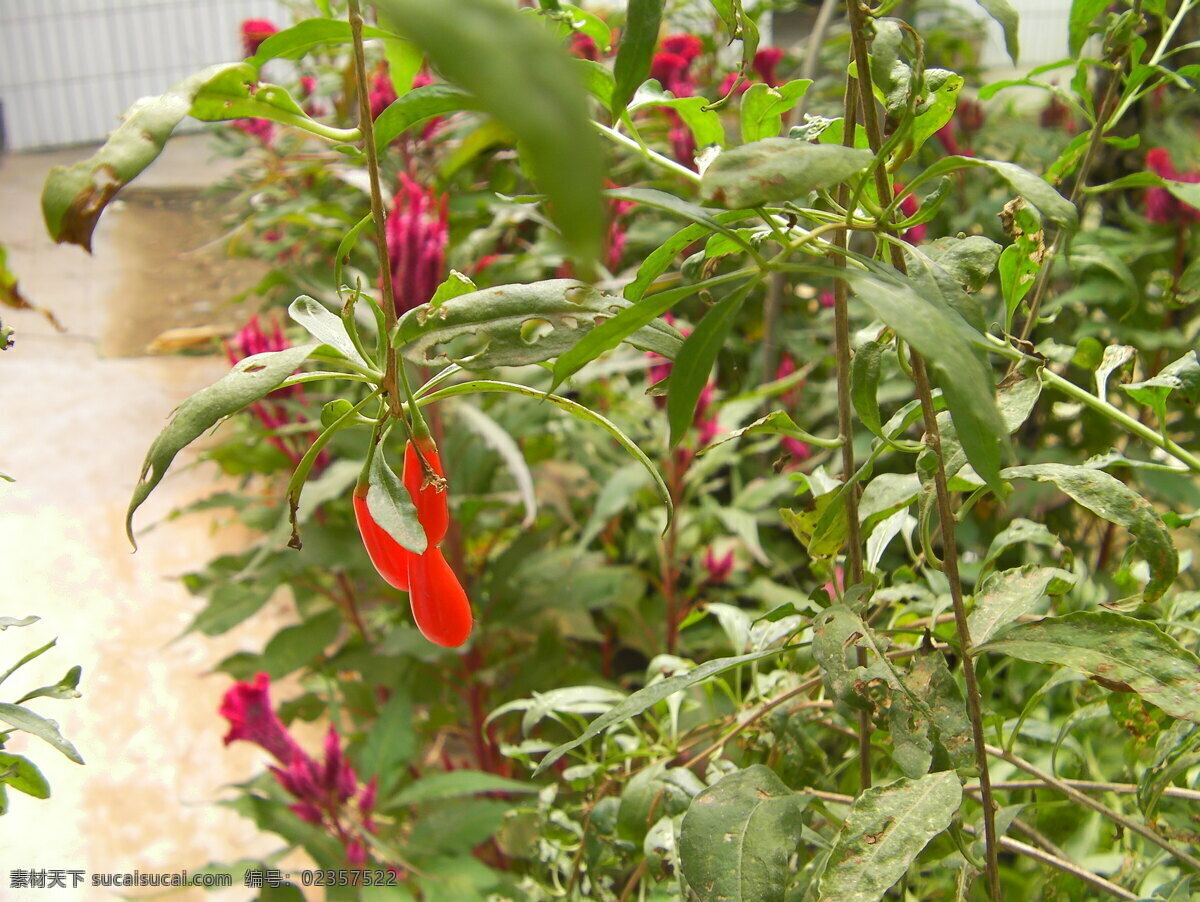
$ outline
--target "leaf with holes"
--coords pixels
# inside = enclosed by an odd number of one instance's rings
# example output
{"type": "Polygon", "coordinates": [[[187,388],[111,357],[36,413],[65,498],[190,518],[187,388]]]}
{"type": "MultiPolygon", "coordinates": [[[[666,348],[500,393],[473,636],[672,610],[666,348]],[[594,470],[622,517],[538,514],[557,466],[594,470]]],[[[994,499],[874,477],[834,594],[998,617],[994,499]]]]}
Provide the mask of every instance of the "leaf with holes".
{"type": "Polygon", "coordinates": [[[790,790],[772,770],[762,765],[754,765],[726,776],[694,797],[680,827],[679,852],[685,879],[703,902],[783,902],[790,877],[789,859],[799,846],[807,797],[790,790]]]}
{"type": "Polygon", "coordinates": [[[1120,692],[1135,692],[1146,701],[1156,705],[1172,716],[1200,723],[1200,659],[1152,623],[1107,611],[1101,612],[1079,612],[1016,626],[999,637],[975,649],[974,653],[996,652],[1026,661],[1063,666],[1084,674],[1106,688],[1120,692]]]}
{"type": "MultiPolygon", "coordinates": [[[[587,333],[631,306],[628,301],[572,279],[557,279],[527,284],[501,285],[449,298],[435,309],[423,305],[404,315],[395,332],[394,345],[412,359],[423,364],[452,361],[470,370],[535,363],[554,358],[576,346],[587,333]]],[[[673,358],[682,344],[677,332],[665,323],[654,322],[637,329],[624,338],[637,347],[673,358]]]]}
{"type": "Polygon", "coordinates": [[[902,877],[916,857],[932,839],[945,830],[958,810],[962,797],[962,785],[954,772],[940,772],[915,780],[902,779],[888,785],[867,790],[856,799],[834,842],[827,869],[820,879],[818,898],[823,902],[876,902],[902,877]]]}
{"type": "Polygon", "coordinates": [[[974,597],[973,607],[968,619],[968,628],[973,644],[980,645],[1023,615],[1032,612],[1042,598],[1049,594],[1055,579],[1069,587],[1074,579],[1067,571],[1028,564],[1021,567],[989,574],[974,597]]]}

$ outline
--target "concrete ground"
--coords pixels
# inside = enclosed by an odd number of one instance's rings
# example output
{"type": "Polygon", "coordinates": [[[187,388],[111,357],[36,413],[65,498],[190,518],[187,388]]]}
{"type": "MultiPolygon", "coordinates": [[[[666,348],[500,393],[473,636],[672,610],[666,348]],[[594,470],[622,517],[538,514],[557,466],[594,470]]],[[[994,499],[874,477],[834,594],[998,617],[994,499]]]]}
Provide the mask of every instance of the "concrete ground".
{"type": "MultiPolygon", "coordinates": [[[[261,771],[264,754],[244,743],[222,746],[225,723],[216,713],[229,679],[206,673],[223,657],[239,649],[258,650],[287,612],[278,609],[217,640],[191,636],[173,643],[200,607],[175,578],[224,550],[234,550],[245,539],[196,516],[165,524],[142,539],[140,551],[132,555],[123,530],[124,511],[147,448],[176,404],[226,371],[222,357],[143,356],[146,343],[166,327],[227,323],[235,315],[220,302],[253,283],[254,273],[190,251],[211,239],[211,218],[187,207],[195,195],[177,191],[212,183],[225,169],[209,160],[209,138],[193,135],[171,142],[166,153],[136,184],[143,192],[102,216],[91,257],[75,246],[55,246],[46,235],[37,198],[49,167],[90,155],[90,148],[0,157],[0,236],[26,298],[53,311],[68,331],[59,334],[38,314],[0,310],[4,323],[16,330],[16,346],[0,355],[0,471],[17,479],[0,485],[0,616],[42,618],[33,626],[0,632],[0,673],[25,653],[57,637],[57,645],[0,685],[0,701],[13,701],[30,688],[56,683],[71,665],[82,664],[81,700],[38,699],[29,706],[57,721],[88,763],[81,768],[29,734],[14,733],[6,749],[33,758],[52,785],[52,798],[43,801],[9,790],[10,811],[0,819],[0,897],[7,900],[110,899],[115,890],[13,890],[9,878],[14,869],[62,869],[96,873],[194,870],[211,861],[232,861],[280,847],[246,821],[213,804],[226,786],[261,771]]],[[[212,489],[213,472],[180,468],[179,462],[138,516],[143,526],[212,489]]],[[[209,896],[193,889],[172,899],[241,900],[253,892],[237,888],[209,896]]]]}

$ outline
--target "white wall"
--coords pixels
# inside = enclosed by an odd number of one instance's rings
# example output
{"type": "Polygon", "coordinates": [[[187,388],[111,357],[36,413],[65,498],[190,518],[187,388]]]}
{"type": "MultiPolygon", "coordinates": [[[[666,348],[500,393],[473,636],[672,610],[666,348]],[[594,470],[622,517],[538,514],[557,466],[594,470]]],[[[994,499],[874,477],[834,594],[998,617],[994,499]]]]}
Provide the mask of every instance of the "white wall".
{"type": "Polygon", "coordinates": [[[0,93],[7,147],[13,150],[98,142],[118,124],[118,117],[137,98],[162,93],[179,80],[208,65],[241,58],[239,24],[244,18],[269,18],[283,26],[290,18],[279,0],[0,0],[0,93]]]}

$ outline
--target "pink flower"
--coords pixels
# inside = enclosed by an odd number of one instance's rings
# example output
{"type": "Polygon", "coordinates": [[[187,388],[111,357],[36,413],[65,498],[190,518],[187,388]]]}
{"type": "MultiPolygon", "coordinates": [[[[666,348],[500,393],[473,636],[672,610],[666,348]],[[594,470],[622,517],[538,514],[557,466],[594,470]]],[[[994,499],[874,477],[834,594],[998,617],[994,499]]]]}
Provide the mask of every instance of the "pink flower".
{"type": "Polygon", "coordinates": [[[397,99],[396,93],[389,74],[385,68],[376,74],[373,80],[371,89],[368,94],[368,98],[372,120],[376,120],[386,108],[397,99]]]}
{"type": "Polygon", "coordinates": [[[752,63],[753,68],[763,83],[773,87],[779,84],[775,69],[784,56],[783,48],[769,46],[758,50],[752,63]]]}
{"type": "Polygon", "coordinates": [[[299,79],[300,94],[302,98],[307,98],[316,93],[318,82],[317,78],[313,76],[304,76],[299,79]]]}
{"type": "Polygon", "coordinates": [[[598,61],[600,57],[600,51],[595,41],[591,36],[581,32],[574,32],[570,38],[569,50],[574,56],[591,61],[598,61]]]}
{"type": "Polygon", "coordinates": [[[630,211],[636,205],[631,201],[612,199],[608,203],[609,211],[609,222],[605,238],[604,249],[605,266],[612,272],[616,272],[619,266],[627,240],[627,231],[624,225],[620,222],[620,218],[630,211]]]}
{"type": "MultiPolygon", "coordinates": [[[[1148,189],[1146,196],[1146,217],[1150,222],[1177,226],[1200,222],[1200,210],[1176,198],[1167,188],[1156,186],[1148,189]]],[[[1158,147],[1146,152],[1146,165],[1149,170],[1165,179],[1188,183],[1200,183],[1200,171],[1185,173],[1179,171],[1174,166],[1169,153],[1165,148],[1158,147]]]]}
{"type": "Polygon", "coordinates": [[[734,562],[734,553],[732,549],[718,559],[710,546],[705,551],[703,558],[703,565],[708,573],[707,582],[714,584],[724,583],[732,573],[734,562]]]}
{"type": "Polygon", "coordinates": [[[684,57],[677,54],[666,52],[659,52],[653,55],[650,77],[658,81],[663,88],[677,97],[692,96],[695,92],[694,84],[689,71],[690,67],[690,61],[684,57]]]}
{"type": "Polygon", "coordinates": [[[791,455],[795,462],[801,462],[808,459],[812,454],[810,446],[806,443],[798,439],[791,437],[783,437],[782,444],[785,450],[791,455]]]}
{"type": "Polygon", "coordinates": [[[822,308],[833,308],[836,304],[836,299],[834,293],[831,291],[823,291],[819,297],[819,303],[822,308]]]}
{"type": "MultiPolygon", "coordinates": [[[[677,161],[694,170],[696,169],[696,145],[694,136],[691,130],[680,121],[672,126],[668,136],[672,146],[672,151],[677,161]]],[[[667,110],[671,117],[677,117],[676,113],[672,110],[667,110]]]]}
{"type": "Polygon", "coordinates": [[[436,196],[432,190],[424,188],[403,172],[400,176],[400,186],[393,200],[393,206],[386,220],[386,237],[397,313],[402,313],[426,303],[432,298],[443,277],[445,250],[448,239],[446,198],[436,196]]]}
{"type": "Polygon", "coordinates": [[[269,675],[258,673],[253,684],[241,682],[235,684],[226,694],[219,712],[230,721],[231,729],[225,740],[226,744],[238,739],[254,742],[271,752],[283,765],[269,767],[279,785],[296,800],[289,808],[299,819],[309,824],[323,827],[342,844],[349,864],[359,868],[368,862],[363,831],[374,830],[372,818],[377,789],[374,777],[362,788],[348,759],[343,754],[341,737],[331,724],[325,740],[323,765],[308,756],[287,731],[271,707],[269,696],[269,675]],[[358,818],[344,809],[357,795],[358,818]]]}
{"type": "Polygon", "coordinates": [[[1066,104],[1061,101],[1057,95],[1052,94],[1049,101],[1039,115],[1039,124],[1044,128],[1065,130],[1068,134],[1073,134],[1077,128],[1070,109],[1066,104]]]}
{"type": "Polygon", "coordinates": [[[751,81],[742,77],[740,72],[730,72],[725,75],[719,87],[718,92],[721,97],[725,97],[736,88],[736,94],[739,96],[745,93],[751,85],[751,81]]]}
{"type": "Polygon", "coordinates": [[[227,745],[236,740],[245,740],[260,746],[285,765],[289,765],[293,760],[306,758],[305,754],[276,715],[270,704],[269,689],[270,678],[266,672],[258,672],[253,683],[238,682],[224,695],[219,713],[229,721],[230,728],[223,741],[227,745]]]}
{"type": "Polygon", "coordinates": [[[240,28],[241,38],[244,51],[246,57],[252,57],[257,53],[260,46],[266,39],[278,32],[277,26],[269,20],[263,19],[248,19],[242,21],[240,28]]]}
{"type": "Polygon", "coordinates": [[[685,33],[680,33],[666,36],[661,43],[661,50],[669,54],[673,54],[683,59],[688,67],[702,53],[704,44],[698,37],[685,33]]]}
{"type": "Polygon", "coordinates": [[[275,134],[275,125],[271,120],[260,118],[241,118],[232,121],[232,127],[251,137],[255,138],[265,147],[271,148],[275,134]]]}
{"type": "MultiPolygon", "coordinates": [[[[920,224],[907,229],[901,237],[910,244],[915,245],[924,240],[928,231],[926,224],[920,224]]],[[[920,206],[914,195],[909,194],[900,202],[900,210],[906,218],[910,218],[918,212],[920,206]]],[[[901,183],[894,183],[894,192],[897,196],[905,189],[901,183]]]]}

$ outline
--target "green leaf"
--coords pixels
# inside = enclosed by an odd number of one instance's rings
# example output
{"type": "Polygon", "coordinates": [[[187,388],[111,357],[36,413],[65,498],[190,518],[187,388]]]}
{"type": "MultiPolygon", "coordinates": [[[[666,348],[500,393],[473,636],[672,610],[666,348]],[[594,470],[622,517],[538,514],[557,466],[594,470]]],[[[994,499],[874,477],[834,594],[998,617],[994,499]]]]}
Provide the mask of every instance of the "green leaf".
{"type": "Polygon", "coordinates": [[[414,502],[407,488],[386,462],[384,451],[381,446],[376,448],[369,469],[369,486],[366,500],[371,517],[396,541],[412,553],[419,555],[426,551],[428,542],[424,526],[420,522],[414,502]]]}
{"type": "Polygon", "coordinates": [[[753,246],[736,231],[725,226],[717,216],[718,212],[698,206],[667,192],[645,188],[617,188],[606,191],[605,195],[614,199],[630,201],[638,204],[673,213],[703,226],[709,231],[720,233],[748,250],[753,246]]]}
{"type": "Polygon", "coordinates": [[[815,145],[788,138],[768,138],[721,153],[704,173],[701,182],[701,197],[706,201],[728,208],[750,207],[773,201],[793,200],[819,188],[828,188],[863,172],[871,163],[873,156],[869,151],[834,145],[815,145]]]}
{"type": "Polygon", "coordinates": [[[20,619],[8,617],[0,617],[0,632],[12,627],[22,627],[31,625],[41,619],[33,614],[20,619]]]}
{"type": "Polygon", "coordinates": [[[526,528],[532,527],[537,517],[537,500],[533,477],[521,449],[512,435],[484,411],[470,404],[462,403],[453,405],[453,411],[482,441],[500,456],[515,483],[525,509],[525,516],[521,525],[526,528]]]}
{"type": "Polygon", "coordinates": [[[1166,404],[1169,396],[1175,394],[1188,405],[1194,405],[1200,395],[1200,364],[1196,351],[1192,350],[1164,368],[1156,375],[1144,381],[1122,385],[1121,388],[1137,401],[1151,407],[1157,416],[1160,427],[1165,431],[1167,415],[1166,404]]]}
{"type": "Polygon", "coordinates": [[[1116,344],[1105,346],[1100,364],[1096,369],[1095,375],[1097,387],[1097,395],[1102,399],[1106,399],[1107,391],[1107,383],[1112,373],[1131,361],[1136,356],[1137,350],[1133,346],[1116,344]]]}
{"type": "Polygon", "coordinates": [[[220,635],[249,618],[265,605],[277,587],[277,583],[258,580],[243,582],[221,582],[209,593],[207,606],[196,615],[185,632],[198,631],[209,636],[220,635]]]}
{"type": "Polygon", "coordinates": [[[1074,205],[1064,197],[1044,179],[1013,163],[958,156],[947,156],[933,164],[909,184],[914,186],[963,168],[987,168],[999,175],[1008,183],[1012,190],[1023,197],[1056,225],[1067,230],[1074,230],[1078,224],[1078,213],[1074,205]]]}
{"type": "Polygon", "coordinates": [[[376,4],[405,35],[427,53],[433,65],[451,82],[473,94],[482,109],[503,123],[516,137],[537,184],[548,197],[548,209],[570,247],[585,261],[597,258],[603,230],[603,208],[599,192],[605,175],[604,153],[588,117],[588,98],[578,69],[548,30],[499,0],[444,0],[433,5],[425,0],[376,0],[376,4]]]}
{"type": "MultiPolygon", "coordinates": [[[[1019,15],[1008,0],[977,0],[978,4],[1000,25],[1004,33],[1006,50],[1013,64],[1017,65],[1019,54],[1019,15]]],[[[1071,53],[1076,54],[1078,48],[1073,47],[1071,53]]]]}
{"type": "Polygon", "coordinates": [[[1032,478],[1042,482],[1051,482],[1081,505],[1104,519],[1127,529],[1135,537],[1132,549],[1144,557],[1150,567],[1150,579],[1142,594],[1147,603],[1160,599],[1176,578],[1179,562],[1170,534],[1147,500],[1111,475],[1088,467],[1048,463],[1008,468],[1002,475],[1007,479],[1032,478]]]}
{"type": "Polygon", "coordinates": [[[820,879],[819,898],[824,902],[877,902],[904,874],[914,859],[931,840],[947,828],[957,811],[962,799],[962,785],[954,772],[940,772],[915,780],[902,779],[885,786],[871,788],[856,799],[834,842],[827,869],[820,879]]]}
{"type": "Polygon", "coordinates": [[[53,639],[33,651],[26,654],[4,672],[0,674],[0,683],[2,683],[15,672],[27,663],[37,658],[56,645],[57,640],[53,639]]]}
{"type": "Polygon", "coordinates": [[[797,79],[776,87],[760,83],[752,84],[743,95],[740,104],[741,131],[743,145],[765,138],[779,137],[784,117],[793,109],[812,84],[811,79],[797,79]]]}
{"type": "Polygon", "coordinates": [[[968,619],[968,627],[973,645],[981,645],[990,639],[994,634],[1036,608],[1054,580],[1061,577],[1064,571],[1027,564],[1021,567],[989,574],[975,595],[973,607],[968,619]]]}
{"type": "MultiPolygon", "coordinates": [[[[404,772],[404,766],[411,761],[416,749],[416,734],[414,729],[412,700],[406,688],[397,688],[380,711],[369,732],[355,762],[365,777],[375,776],[378,780],[379,798],[386,798],[404,772]]],[[[390,802],[379,807],[392,807],[390,802]]]]}
{"type": "Polygon", "coordinates": [[[331,347],[348,360],[364,367],[368,365],[356,348],[347,332],[345,324],[341,317],[331,311],[318,301],[308,296],[302,295],[294,300],[288,309],[289,316],[297,323],[302,326],[318,341],[331,347]]]}
{"type": "MultiPolygon", "coordinates": [[[[644,334],[653,324],[663,329],[670,329],[666,324],[657,322],[659,316],[677,303],[701,291],[734,281],[747,279],[752,273],[743,270],[714,277],[705,281],[645,296],[632,306],[626,302],[619,304],[624,308],[592,329],[573,347],[558,356],[553,369],[555,385],[559,384],[590,362],[605,352],[612,349],[631,336],[644,334]]],[[[646,348],[672,358],[677,354],[678,345],[667,354],[650,347],[646,348]]]]}
{"type": "Polygon", "coordinates": [[[1200,659],[1153,623],[1106,611],[1102,612],[1080,612],[1015,626],[1001,636],[975,649],[973,653],[996,652],[1027,661],[1063,666],[1084,674],[1106,688],[1120,692],[1136,692],[1142,699],[1159,707],[1174,717],[1200,723],[1200,659]]]}
{"type": "Polygon", "coordinates": [[[711,660],[691,670],[654,683],[632,694],[606,712],[590,722],[584,732],[574,739],[555,747],[544,756],[535,771],[535,775],[542,773],[564,755],[608,729],[640,714],[677,692],[682,691],[739,666],[784,652],[788,647],[783,647],[741,655],[711,660]]]}
{"type": "Polygon", "coordinates": [[[648,78],[658,38],[665,0],[628,0],[626,18],[613,70],[615,84],[610,110],[615,120],[621,116],[638,87],[648,78]]]}
{"type": "Polygon", "coordinates": [[[239,65],[224,67],[206,82],[194,98],[188,113],[200,121],[223,121],[247,117],[263,118],[286,124],[297,124],[311,119],[284,87],[259,81],[258,68],[248,62],[239,65]]]}
{"type": "Polygon", "coordinates": [[[708,108],[708,102],[705,98],[696,96],[677,98],[662,89],[656,80],[650,80],[638,89],[628,107],[630,112],[649,106],[673,109],[692,133],[695,139],[697,148],[702,149],[711,145],[725,146],[724,127],[716,111],[708,108]]]}
{"type": "Polygon", "coordinates": [[[82,670],[80,666],[76,665],[69,669],[65,675],[54,685],[42,687],[31,691],[17,700],[17,705],[36,698],[44,697],[65,700],[78,698],[82,695],[77,689],[82,670]]]}
{"type": "Polygon", "coordinates": [[[708,310],[678,351],[668,384],[667,410],[670,427],[669,447],[674,448],[688,431],[693,422],[699,397],[708,381],[710,373],[720,350],[725,343],[746,297],[759,283],[755,280],[736,289],[708,310]]]}
{"type": "Polygon", "coordinates": [[[752,66],[759,43],[759,31],[753,17],[746,12],[742,0],[711,0],[711,4],[729,32],[729,41],[742,40],[742,72],[748,71],[752,66]]]}
{"type": "Polygon", "coordinates": [[[853,406],[863,424],[875,435],[882,436],[883,430],[880,411],[877,398],[883,349],[883,345],[874,341],[868,341],[855,348],[851,363],[851,398],[853,406]]]}
{"type": "Polygon", "coordinates": [[[825,448],[839,448],[841,443],[838,439],[828,439],[815,436],[800,428],[794,421],[790,415],[783,411],[774,411],[749,424],[733,431],[700,451],[697,456],[705,454],[729,441],[733,441],[745,436],[759,434],[784,436],[825,448]]]}
{"type": "MultiPolygon", "coordinates": [[[[623,295],[628,301],[635,302],[641,299],[657,278],[666,272],[671,266],[678,254],[709,233],[708,225],[696,224],[682,229],[645,257],[633,281],[624,288],[623,295]]],[[[752,211],[724,211],[715,213],[712,217],[717,223],[724,225],[755,215],[752,211]]]]}
{"type": "Polygon", "coordinates": [[[436,83],[414,89],[395,100],[379,114],[374,124],[375,143],[378,152],[382,152],[398,137],[410,128],[434,117],[464,110],[475,109],[479,106],[471,94],[455,86],[443,83],[436,83]]]}
{"type": "Polygon", "coordinates": [[[965,79],[958,74],[938,69],[930,69],[925,72],[926,99],[920,112],[914,120],[909,139],[911,143],[910,155],[923,147],[926,141],[953,119],[961,89],[965,83],[965,79]]]}
{"type": "Polygon", "coordinates": [[[922,246],[918,249],[943,270],[952,276],[965,291],[972,293],[979,291],[986,283],[995,269],[1002,250],[1000,245],[986,237],[976,235],[963,237],[943,237],[922,246]]]}
{"type": "MultiPolygon", "coordinates": [[[[292,60],[299,59],[317,47],[328,45],[349,44],[352,40],[350,22],[328,18],[311,18],[303,20],[268,37],[259,46],[255,55],[247,60],[256,70],[269,60],[278,58],[292,60]]],[[[364,39],[381,38],[395,38],[390,32],[365,24],[362,31],[364,39]]]]}
{"type": "Polygon", "coordinates": [[[1146,769],[1139,782],[1137,794],[1138,805],[1147,821],[1153,824],[1164,791],[1175,780],[1200,763],[1200,726],[1184,721],[1177,721],[1160,734],[1156,747],[1154,760],[1146,769]]]}
{"type": "Polygon", "coordinates": [[[50,797],[50,786],[40,771],[33,763],[24,757],[0,751],[0,784],[6,784],[19,791],[38,799],[46,799],[50,797]]]}
{"type": "Polygon", "coordinates": [[[991,370],[971,349],[982,338],[954,310],[931,296],[920,296],[905,284],[886,282],[861,273],[850,276],[855,294],[926,359],[941,388],[967,458],[981,478],[1000,496],[1006,492],[999,473],[1002,462],[1011,455],[1007,430],[998,408],[991,370]]]}
{"type": "Polygon", "coordinates": [[[726,776],[694,797],[680,827],[679,852],[685,879],[703,902],[783,902],[790,879],[789,859],[800,844],[803,812],[809,798],[791,791],[772,770],[762,765],[754,765],[726,776]]]}
{"type": "Polygon", "coordinates": [[[159,97],[138,101],[124,115],[123,121],[98,151],[87,159],[68,167],[56,166],[51,169],[43,188],[41,199],[43,214],[49,234],[58,243],[75,243],[90,252],[92,234],[103,210],[118,192],[157,158],[176,125],[188,114],[195,96],[208,81],[226,70],[238,68],[238,64],[225,64],[208,68],[187,78],[159,97]]]}
{"type": "Polygon", "coordinates": [[[438,308],[446,301],[479,290],[470,278],[456,270],[451,270],[449,276],[439,285],[429,303],[431,308],[438,308]]]}
{"type": "Polygon", "coordinates": [[[260,658],[257,669],[265,671],[273,679],[279,679],[305,666],[313,663],[337,636],[342,616],[335,608],[306,619],[303,623],[287,627],[276,633],[266,645],[260,658]]]}
{"type": "Polygon", "coordinates": [[[16,728],[37,736],[53,746],[74,763],[83,764],[83,760],[73,745],[62,736],[56,723],[24,707],[8,703],[0,703],[0,720],[16,728]]]}
{"type": "Polygon", "coordinates": [[[179,406],[168,425],[150,446],[127,512],[126,529],[131,543],[136,547],[132,526],[134,513],[160,482],[177,453],[221,420],[274,390],[304,362],[316,347],[316,342],[277,351],[260,353],[241,360],[221,379],[193,395],[179,406]]]}
{"type": "Polygon", "coordinates": [[[447,772],[436,772],[421,777],[399,792],[382,807],[389,808],[422,803],[436,802],[484,793],[530,794],[540,791],[536,785],[483,772],[470,770],[458,770],[447,772]]]}
{"type": "Polygon", "coordinates": [[[606,110],[611,104],[615,83],[611,70],[599,62],[583,59],[577,59],[572,62],[578,70],[589,94],[602,104],[606,110]]]}
{"type": "Polygon", "coordinates": [[[1090,28],[1095,19],[1109,7],[1108,0],[1072,0],[1069,18],[1069,49],[1072,56],[1078,55],[1083,45],[1089,36],[1090,28]]]}
{"type": "MultiPolygon", "coordinates": [[[[438,308],[418,307],[401,317],[394,344],[410,358],[423,364],[452,361],[470,371],[528,364],[562,356],[580,344],[580,340],[630,307],[629,302],[573,279],[558,279],[532,283],[496,286],[447,299],[438,308]]],[[[627,339],[635,346],[673,358],[681,343],[675,330],[665,324],[646,321],[616,341],[627,339]]]]}

